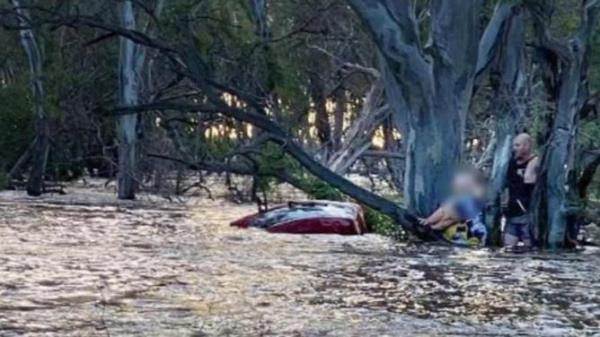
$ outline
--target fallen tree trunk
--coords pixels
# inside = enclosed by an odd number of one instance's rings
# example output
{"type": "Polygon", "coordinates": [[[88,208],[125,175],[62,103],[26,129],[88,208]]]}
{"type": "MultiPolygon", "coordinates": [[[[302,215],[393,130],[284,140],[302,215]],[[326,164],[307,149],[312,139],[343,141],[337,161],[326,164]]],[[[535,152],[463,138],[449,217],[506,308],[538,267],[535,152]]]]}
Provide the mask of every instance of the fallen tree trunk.
{"type": "MultiPolygon", "coordinates": [[[[408,232],[424,240],[433,240],[437,238],[430,229],[419,224],[416,217],[404,208],[397,204],[356,185],[322,165],[309,154],[288,135],[284,129],[265,115],[229,106],[216,97],[209,98],[216,107],[212,108],[203,105],[189,104],[182,104],[170,102],[157,102],[129,107],[121,107],[116,112],[120,114],[133,114],[148,111],[164,111],[169,110],[193,112],[200,112],[210,114],[222,114],[229,117],[252,124],[269,133],[272,141],[282,146],[283,150],[296,160],[311,174],[359,202],[391,217],[408,232]]],[[[222,168],[226,170],[227,166],[222,168]]]]}
{"type": "MultiPolygon", "coordinates": [[[[191,84],[195,85],[202,94],[199,104],[178,103],[173,101],[162,101],[117,109],[120,115],[134,114],[139,112],[172,110],[208,114],[218,114],[254,125],[269,134],[273,141],[281,145],[282,149],[295,159],[306,169],[315,176],[363,204],[390,216],[407,231],[423,239],[438,239],[433,232],[427,227],[420,226],[416,217],[403,207],[356,185],[325,167],[298,145],[287,127],[283,127],[275,120],[276,116],[267,112],[263,101],[245,92],[218,82],[209,72],[202,57],[197,51],[195,40],[191,39],[188,44],[180,43],[173,46],[166,42],[139,32],[104,23],[92,18],[84,16],[78,16],[74,18],[59,18],[52,21],[58,24],[65,24],[73,27],[86,26],[112,32],[145,46],[157,49],[176,67],[179,75],[189,79],[191,84]],[[243,109],[229,105],[223,98],[225,93],[234,96],[245,103],[243,109]]],[[[428,181],[429,189],[437,191],[437,185],[444,182],[437,180],[428,181]]]]}

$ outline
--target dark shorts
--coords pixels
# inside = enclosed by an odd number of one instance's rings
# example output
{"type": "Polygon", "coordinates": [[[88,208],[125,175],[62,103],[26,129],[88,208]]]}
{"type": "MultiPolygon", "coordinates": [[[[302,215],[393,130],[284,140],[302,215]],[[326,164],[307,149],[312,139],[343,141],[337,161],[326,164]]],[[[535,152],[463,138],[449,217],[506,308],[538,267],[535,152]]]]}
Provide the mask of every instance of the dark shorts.
{"type": "Polygon", "coordinates": [[[506,224],[506,225],[504,230],[505,234],[509,234],[517,238],[522,241],[526,241],[527,240],[531,242],[532,238],[532,232],[531,223],[529,215],[521,215],[523,216],[508,218],[506,224]]]}

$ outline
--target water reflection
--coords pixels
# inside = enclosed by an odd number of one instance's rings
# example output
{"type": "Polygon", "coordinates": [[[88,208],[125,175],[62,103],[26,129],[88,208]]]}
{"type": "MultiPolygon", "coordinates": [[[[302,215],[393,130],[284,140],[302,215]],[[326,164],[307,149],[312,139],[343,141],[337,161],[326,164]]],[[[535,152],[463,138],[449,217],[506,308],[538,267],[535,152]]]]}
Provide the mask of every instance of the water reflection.
{"type": "Polygon", "coordinates": [[[475,251],[427,245],[400,245],[375,235],[357,237],[268,235],[256,230],[239,230],[226,226],[230,220],[253,210],[252,206],[236,206],[220,201],[193,200],[186,204],[172,204],[148,199],[132,203],[117,203],[109,196],[75,194],[64,197],[50,197],[37,201],[14,195],[0,194],[0,336],[408,336],[571,336],[600,334],[600,252],[590,249],[578,254],[551,255],[535,254],[512,254],[485,250],[475,251]]]}

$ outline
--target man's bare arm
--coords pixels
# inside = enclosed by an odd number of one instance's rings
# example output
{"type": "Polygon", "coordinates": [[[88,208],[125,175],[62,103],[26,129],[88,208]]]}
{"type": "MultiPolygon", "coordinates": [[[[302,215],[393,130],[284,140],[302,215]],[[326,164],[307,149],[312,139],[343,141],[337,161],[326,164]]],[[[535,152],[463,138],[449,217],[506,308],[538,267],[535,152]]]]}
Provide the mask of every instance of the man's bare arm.
{"type": "Polygon", "coordinates": [[[525,170],[524,177],[524,183],[527,184],[535,184],[537,180],[540,163],[539,157],[534,157],[528,164],[525,170]]]}

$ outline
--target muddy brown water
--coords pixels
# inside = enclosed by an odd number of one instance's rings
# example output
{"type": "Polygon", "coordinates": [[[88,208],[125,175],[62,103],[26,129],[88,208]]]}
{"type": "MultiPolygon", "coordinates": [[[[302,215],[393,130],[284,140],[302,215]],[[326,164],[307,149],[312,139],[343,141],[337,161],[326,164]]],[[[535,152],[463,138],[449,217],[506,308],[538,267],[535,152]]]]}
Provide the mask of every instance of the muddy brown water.
{"type": "Polygon", "coordinates": [[[182,204],[148,198],[134,202],[114,202],[114,196],[79,192],[64,196],[46,196],[40,199],[30,199],[19,193],[0,193],[0,336],[368,336],[600,336],[600,252],[594,249],[568,254],[522,254],[396,243],[377,235],[351,237],[307,235],[269,235],[257,230],[241,230],[228,227],[229,221],[254,210],[253,206],[239,206],[224,201],[190,200],[182,204]]]}

